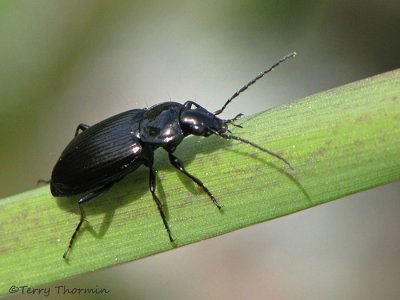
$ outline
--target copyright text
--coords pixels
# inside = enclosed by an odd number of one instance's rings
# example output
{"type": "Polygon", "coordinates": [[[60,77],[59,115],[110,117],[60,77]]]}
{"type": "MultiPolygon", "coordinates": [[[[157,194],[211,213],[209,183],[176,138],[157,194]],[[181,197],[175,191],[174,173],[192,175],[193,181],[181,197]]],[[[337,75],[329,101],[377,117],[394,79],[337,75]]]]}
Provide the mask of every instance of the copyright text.
{"type": "Polygon", "coordinates": [[[98,295],[105,294],[105,295],[110,293],[110,289],[102,288],[96,285],[95,287],[88,287],[82,288],[70,287],[63,285],[59,285],[52,287],[40,287],[42,288],[31,287],[27,285],[18,286],[13,284],[9,289],[9,293],[12,294],[42,295],[46,297],[50,296],[51,294],[62,295],[67,295],[71,294],[80,295],[87,295],[91,294],[98,295]]]}

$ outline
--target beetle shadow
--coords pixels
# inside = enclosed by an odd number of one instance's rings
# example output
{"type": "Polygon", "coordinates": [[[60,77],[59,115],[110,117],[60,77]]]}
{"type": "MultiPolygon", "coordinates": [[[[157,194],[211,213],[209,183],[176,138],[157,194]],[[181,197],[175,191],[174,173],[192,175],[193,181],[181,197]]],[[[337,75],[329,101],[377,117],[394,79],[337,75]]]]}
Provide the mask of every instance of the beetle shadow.
{"type": "MultiPolygon", "coordinates": [[[[87,230],[94,236],[97,238],[102,238],[105,234],[110,226],[114,217],[116,209],[125,206],[149,192],[148,177],[148,169],[144,167],[141,167],[131,174],[129,174],[122,180],[114,184],[100,195],[82,204],[84,210],[86,215],[84,226],[81,227],[79,234],[87,230]],[[99,229],[95,230],[90,222],[90,216],[91,216],[100,214],[104,214],[104,216],[99,229]]],[[[60,197],[55,198],[59,207],[66,211],[76,214],[77,218],[77,225],[79,221],[80,213],[78,202],[78,200],[89,193],[85,193],[76,196],[60,197]]],[[[73,232],[71,228],[71,236],[73,232]]]]}
{"type": "MultiPolygon", "coordinates": [[[[265,153],[258,155],[252,154],[250,153],[231,149],[233,140],[227,140],[216,136],[212,136],[207,138],[202,138],[200,143],[202,144],[197,147],[192,146],[194,141],[185,141],[185,139],[174,154],[181,159],[184,164],[187,171],[197,178],[197,174],[191,173],[190,168],[186,168],[186,164],[187,164],[195,160],[197,154],[210,154],[218,150],[223,149],[227,151],[230,151],[248,158],[254,159],[260,162],[260,164],[265,165],[285,176],[287,178],[294,184],[295,184],[307,200],[312,204],[311,198],[302,184],[301,184],[296,176],[296,171],[290,170],[288,166],[282,161],[273,157],[271,158],[276,159],[276,162],[271,162],[269,154],[265,153]],[[196,152],[192,150],[196,148],[196,152]],[[265,154],[265,157],[261,155],[265,154]]],[[[182,183],[191,194],[196,195],[206,194],[198,185],[185,175],[173,168],[170,170],[175,170],[178,177],[182,183]]],[[[167,165],[161,164],[162,169],[167,169],[167,165]]],[[[218,171],[210,175],[218,176],[218,171]]],[[[201,177],[199,179],[203,181],[204,185],[207,186],[207,182],[204,182],[201,177]]],[[[219,213],[225,213],[222,208],[219,213]]]]}
{"type": "MultiPolygon", "coordinates": [[[[279,166],[276,164],[272,162],[267,160],[267,158],[257,156],[253,154],[251,154],[236,150],[229,150],[240,155],[247,157],[249,157],[258,161],[264,165],[266,165],[272,169],[273,169],[281,174],[290,180],[293,184],[295,184],[302,193],[307,201],[311,204],[312,204],[311,198],[304,187],[299,181],[295,174],[291,173],[294,171],[291,171],[287,165],[282,162],[283,166],[283,167],[279,166]]],[[[279,164],[279,159],[278,162],[279,164]]]]}

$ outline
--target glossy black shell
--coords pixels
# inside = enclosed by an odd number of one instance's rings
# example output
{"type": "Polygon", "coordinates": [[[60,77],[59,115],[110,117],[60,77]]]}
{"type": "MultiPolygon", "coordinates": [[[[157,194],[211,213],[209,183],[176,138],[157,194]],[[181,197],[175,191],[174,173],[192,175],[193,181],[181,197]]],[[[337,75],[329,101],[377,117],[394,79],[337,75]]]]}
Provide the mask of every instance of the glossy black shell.
{"type": "Polygon", "coordinates": [[[163,147],[168,151],[174,151],[176,147],[186,136],[182,130],[179,121],[181,111],[186,109],[181,103],[167,102],[158,104],[148,109],[135,109],[118,114],[102,121],[90,127],[79,134],[70,142],[62,153],[53,170],[51,180],[51,191],[54,196],[67,196],[82,193],[117,181],[143,164],[148,165],[152,164],[154,150],[159,147],[163,147]]]}
{"type": "Polygon", "coordinates": [[[141,120],[139,132],[141,144],[150,144],[157,147],[163,147],[168,151],[173,151],[186,135],[181,128],[180,117],[181,112],[185,110],[184,105],[174,102],[165,102],[156,105],[148,109],[141,120]]]}
{"type": "Polygon", "coordinates": [[[54,196],[71,195],[81,193],[120,179],[128,173],[139,167],[142,163],[141,159],[142,147],[138,137],[139,131],[139,125],[146,110],[140,109],[129,110],[104,120],[92,126],[75,137],[68,145],[62,153],[53,170],[51,181],[51,191],[54,196]]]}

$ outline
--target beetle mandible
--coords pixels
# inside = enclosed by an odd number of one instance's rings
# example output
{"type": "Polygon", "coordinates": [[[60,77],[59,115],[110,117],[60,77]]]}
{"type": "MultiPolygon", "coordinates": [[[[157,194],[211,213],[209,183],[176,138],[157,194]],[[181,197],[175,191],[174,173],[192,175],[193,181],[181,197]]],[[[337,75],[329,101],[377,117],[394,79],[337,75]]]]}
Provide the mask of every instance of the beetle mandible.
{"type": "Polygon", "coordinates": [[[289,162],[283,157],[248,140],[232,135],[227,125],[242,127],[234,123],[242,114],[230,119],[221,119],[216,116],[221,114],[230,102],[249,87],[284,61],[295,56],[295,51],[282,58],[245,85],[230,97],[220,109],[212,113],[193,101],[188,101],[183,104],[172,102],[166,102],[155,105],[147,109],[134,109],[115,115],[92,126],[80,123],[75,132],[75,136],[62,153],[53,170],[50,182],[52,196],[69,196],[84,193],[88,193],[78,201],[80,212],[80,220],[71,238],[68,246],[62,258],[66,259],[81,226],[85,219],[85,213],[81,205],[101,194],[126,175],[143,165],[149,168],[149,187],[171,242],[174,241],[159,198],[156,194],[156,171],[153,166],[154,152],[157,148],[163,148],[168,152],[170,163],[178,170],[187,176],[206,192],[216,206],[220,209],[221,207],[217,200],[201,180],[187,172],[182,161],[173,154],[176,148],[186,136],[193,135],[207,137],[214,134],[225,139],[233,139],[248,144],[281,160],[292,168],[289,162]]]}

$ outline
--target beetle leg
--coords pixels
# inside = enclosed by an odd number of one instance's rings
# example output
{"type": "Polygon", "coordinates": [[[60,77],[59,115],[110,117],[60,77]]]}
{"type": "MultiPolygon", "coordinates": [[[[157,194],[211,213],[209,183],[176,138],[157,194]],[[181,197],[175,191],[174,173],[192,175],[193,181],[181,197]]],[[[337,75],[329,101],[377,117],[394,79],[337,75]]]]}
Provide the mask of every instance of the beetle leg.
{"type": "Polygon", "coordinates": [[[165,228],[169,236],[170,241],[173,242],[174,240],[171,233],[170,228],[162,208],[162,204],[155,192],[156,190],[156,172],[153,166],[153,162],[149,165],[150,173],[150,178],[149,183],[150,191],[153,197],[154,201],[155,201],[161,217],[163,221],[165,228]]]}
{"type": "Polygon", "coordinates": [[[68,246],[66,250],[63,255],[63,258],[66,259],[68,253],[71,249],[74,241],[80,229],[80,228],[85,220],[86,215],[83,209],[82,204],[89,201],[90,200],[99,195],[112,186],[113,183],[104,186],[97,190],[92,192],[80,199],[78,203],[80,211],[80,220],[71,238],[68,246]]]}
{"type": "Polygon", "coordinates": [[[184,104],[184,107],[188,109],[191,109],[192,105],[196,107],[197,108],[201,108],[205,110],[206,110],[206,109],[197,103],[193,101],[189,100],[190,101],[186,101],[184,104]]]}
{"type": "Polygon", "coordinates": [[[76,137],[79,133],[80,129],[83,133],[83,131],[87,130],[90,126],[86,124],[82,123],[78,125],[76,129],[74,137],[76,137]]]}
{"type": "Polygon", "coordinates": [[[42,184],[47,184],[51,183],[51,181],[49,178],[48,180],[44,179],[38,179],[37,181],[37,185],[42,184]]]}
{"type": "Polygon", "coordinates": [[[193,181],[207,193],[213,202],[218,208],[219,209],[221,209],[221,205],[219,204],[217,200],[209,190],[202,182],[201,180],[192,175],[186,171],[182,162],[175,156],[171,153],[169,153],[169,159],[172,165],[182,173],[186,175],[188,177],[193,181]]]}

